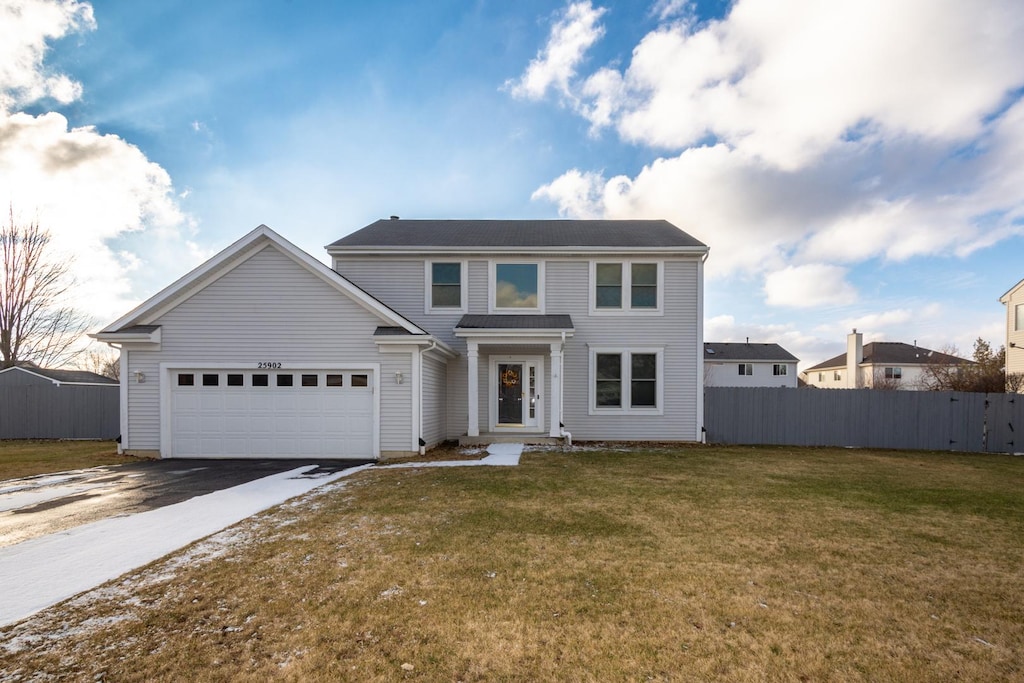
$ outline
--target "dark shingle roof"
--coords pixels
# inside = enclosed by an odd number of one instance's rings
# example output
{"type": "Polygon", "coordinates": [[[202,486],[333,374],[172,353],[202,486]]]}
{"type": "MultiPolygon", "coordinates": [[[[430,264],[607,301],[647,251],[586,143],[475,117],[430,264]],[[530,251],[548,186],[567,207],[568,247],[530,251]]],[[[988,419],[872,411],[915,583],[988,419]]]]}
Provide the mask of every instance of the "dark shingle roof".
{"type": "Polygon", "coordinates": [[[118,381],[89,371],[74,370],[52,369],[41,368],[34,365],[30,367],[23,367],[22,369],[59,382],[68,383],[109,384],[116,385],[120,383],[118,381]]]}
{"type": "MultiPolygon", "coordinates": [[[[374,336],[401,336],[410,335],[412,334],[402,327],[388,326],[378,326],[374,332],[374,336]]],[[[415,336],[423,336],[421,335],[412,335],[415,336]]]]}
{"type": "Polygon", "coordinates": [[[705,342],[704,347],[704,354],[705,360],[754,361],[770,361],[797,362],[798,359],[779,345],[774,343],[731,343],[705,342]]]}
{"type": "MultiPolygon", "coordinates": [[[[917,346],[899,342],[871,342],[864,345],[863,350],[863,362],[870,364],[908,365],[933,363],[944,364],[950,364],[971,363],[972,361],[917,346]]],[[[805,372],[846,366],[846,352],[807,369],[805,372]]]]}
{"type": "Polygon", "coordinates": [[[665,220],[413,220],[391,219],[377,221],[331,244],[326,248],[407,248],[426,247],[449,248],[621,248],[707,248],[704,244],[665,220]]]}
{"type": "Polygon", "coordinates": [[[468,314],[462,317],[456,325],[456,329],[534,329],[573,330],[573,324],[569,315],[490,315],[468,314]]]}

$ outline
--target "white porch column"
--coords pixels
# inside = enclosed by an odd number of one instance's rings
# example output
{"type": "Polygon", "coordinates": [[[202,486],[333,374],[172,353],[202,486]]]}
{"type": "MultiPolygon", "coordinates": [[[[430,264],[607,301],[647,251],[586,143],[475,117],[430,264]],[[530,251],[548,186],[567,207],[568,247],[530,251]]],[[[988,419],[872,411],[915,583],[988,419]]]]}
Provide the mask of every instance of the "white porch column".
{"type": "Polygon", "coordinates": [[[550,350],[551,380],[550,385],[550,401],[549,436],[557,438],[560,434],[561,402],[562,394],[562,343],[551,343],[550,350]]]}
{"type": "Polygon", "coordinates": [[[468,419],[467,436],[472,437],[479,436],[479,420],[478,411],[479,407],[478,392],[478,344],[474,341],[467,341],[468,383],[467,391],[468,409],[468,419]]]}

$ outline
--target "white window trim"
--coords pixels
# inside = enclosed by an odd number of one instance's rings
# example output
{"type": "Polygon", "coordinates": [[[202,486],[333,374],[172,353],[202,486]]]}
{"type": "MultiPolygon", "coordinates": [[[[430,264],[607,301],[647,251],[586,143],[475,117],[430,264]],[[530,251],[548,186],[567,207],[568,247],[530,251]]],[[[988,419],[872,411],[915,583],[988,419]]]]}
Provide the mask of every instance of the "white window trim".
{"type": "Polygon", "coordinates": [[[1017,332],[1024,331],[1024,304],[1016,304],[1014,308],[1014,331],[1017,332]]]}
{"type": "Polygon", "coordinates": [[[788,376],[789,372],[788,364],[783,363],[773,363],[773,376],[779,376],[783,377],[788,376]]]}
{"type": "Polygon", "coordinates": [[[588,397],[589,415],[664,415],[664,386],[665,382],[664,363],[664,347],[589,347],[588,397]],[[619,354],[623,357],[622,370],[622,405],[618,407],[596,406],[596,358],[597,354],[619,354]],[[627,404],[631,399],[631,375],[632,365],[628,358],[632,354],[652,354],[656,356],[656,407],[632,407],[627,404]]]}
{"type": "Polygon", "coordinates": [[[468,261],[461,259],[449,258],[425,259],[424,266],[424,279],[425,283],[424,300],[424,310],[426,314],[436,313],[465,314],[468,309],[468,289],[467,285],[468,269],[468,261]],[[460,296],[461,302],[459,307],[433,307],[432,302],[432,266],[434,262],[441,263],[460,263],[460,296]]]}
{"type": "Polygon", "coordinates": [[[538,313],[543,314],[545,307],[545,261],[538,259],[493,259],[488,261],[488,313],[494,313],[523,314],[538,313]],[[496,271],[497,265],[537,265],[537,290],[538,306],[534,308],[513,308],[497,307],[496,302],[496,271]]]}
{"type": "Polygon", "coordinates": [[[597,259],[589,261],[589,311],[591,316],[662,316],[664,308],[664,261],[649,259],[597,259]],[[631,304],[631,291],[632,281],[631,268],[632,264],[653,264],[657,266],[657,303],[656,308],[642,308],[632,309],[631,304]],[[622,306],[618,308],[598,308],[596,298],[596,268],[597,264],[620,264],[622,268],[622,306]]]}
{"type": "Polygon", "coordinates": [[[738,365],[738,376],[742,376],[749,377],[753,376],[753,363],[747,362],[739,362],[738,365]],[[748,369],[751,371],[749,373],[741,370],[745,370],[748,369]]]}

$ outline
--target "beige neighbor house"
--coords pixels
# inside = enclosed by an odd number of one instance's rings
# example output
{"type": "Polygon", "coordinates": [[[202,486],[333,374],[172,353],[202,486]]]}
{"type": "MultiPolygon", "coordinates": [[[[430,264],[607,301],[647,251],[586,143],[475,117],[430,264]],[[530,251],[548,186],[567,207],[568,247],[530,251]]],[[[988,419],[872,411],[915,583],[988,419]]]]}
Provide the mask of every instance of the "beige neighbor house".
{"type": "Polygon", "coordinates": [[[1024,279],[1000,297],[1000,302],[1006,306],[1006,374],[1024,373],[1024,279]]]}
{"type": "Polygon", "coordinates": [[[703,264],[708,247],[666,221],[399,220],[380,220],[327,246],[330,268],[262,225],[94,336],[121,348],[121,449],[126,452],[172,457],[384,458],[415,453],[445,441],[592,439],[700,441],[703,421],[703,264]]]}
{"type": "Polygon", "coordinates": [[[863,345],[862,334],[855,330],[847,337],[847,352],[806,369],[801,375],[807,385],[820,388],[889,388],[915,390],[926,388],[923,384],[926,366],[932,364],[956,365],[973,362],[968,360],[918,346],[897,342],[872,342],[863,345]]]}
{"type": "Polygon", "coordinates": [[[776,343],[751,343],[716,342],[704,342],[705,386],[738,387],[781,387],[796,388],[798,384],[797,366],[800,360],[776,343]]]}

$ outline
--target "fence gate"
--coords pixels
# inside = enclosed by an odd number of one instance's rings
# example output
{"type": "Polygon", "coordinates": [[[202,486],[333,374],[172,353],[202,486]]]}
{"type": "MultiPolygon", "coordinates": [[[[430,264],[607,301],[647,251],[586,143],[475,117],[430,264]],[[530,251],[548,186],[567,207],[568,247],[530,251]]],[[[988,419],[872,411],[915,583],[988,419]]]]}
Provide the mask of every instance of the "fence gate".
{"type": "Polygon", "coordinates": [[[1021,430],[1024,429],[1024,394],[988,394],[986,402],[986,452],[997,452],[1024,453],[1024,435],[1021,430]]]}

